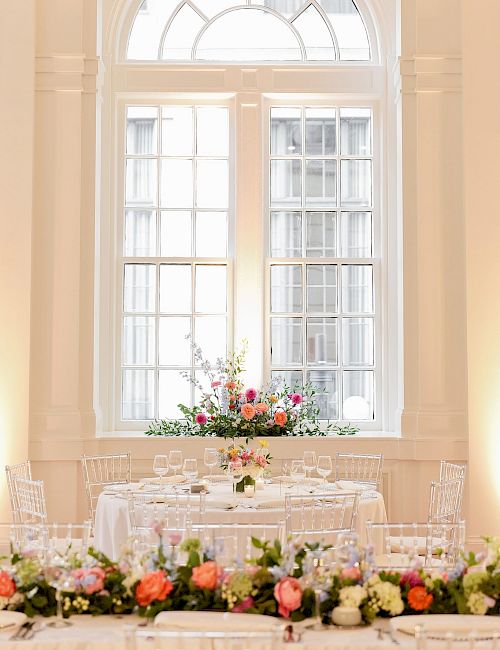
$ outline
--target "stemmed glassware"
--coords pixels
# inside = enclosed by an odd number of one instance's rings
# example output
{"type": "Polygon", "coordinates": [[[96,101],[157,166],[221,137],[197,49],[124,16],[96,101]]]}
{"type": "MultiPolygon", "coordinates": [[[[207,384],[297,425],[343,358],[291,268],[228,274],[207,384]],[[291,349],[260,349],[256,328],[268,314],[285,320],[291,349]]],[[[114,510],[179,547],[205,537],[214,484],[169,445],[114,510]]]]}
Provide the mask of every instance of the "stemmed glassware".
{"type": "Polygon", "coordinates": [[[209,475],[209,481],[212,482],[212,472],[214,467],[218,464],[219,456],[218,452],[216,448],[205,448],[204,455],[204,463],[209,469],[210,474],[209,475]]]}
{"type": "Polygon", "coordinates": [[[71,570],[63,556],[54,549],[48,549],[45,558],[46,565],[45,574],[50,585],[55,589],[56,607],[56,617],[47,625],[54,628],[62,628],[72,626],[72,622],[64,618],[63,609],[63,594],[65,591],[74,592],[75,581],[71,574],[71,570]]]}
{"type": "Polygon", "coordinates": [[[230,463],[228,469],[229,476],[233,484],[233,491],[235,488],[236,484],[242,480],[243,476],[243,465],[241,460],[235,460],[230,463]]]}
{"type": "Polygon", "coordinates": [[[293,460],[291,466],[290,473],[297,487],[299,486],[300,482],[302,482],[306,476],[306,469],[303,460],[293,460]]]}
{"type": "Polygon", "coordinates": [[[184,460],[182,468],[182,473],[185,477],[188,482],[193,482],[197,478],[198,474],[198,469],[197,460],[192,458],[190,459],[188,458],[184,460]]]}
{"type": "Polygon", "coordinates": [[[306,479],[309,484],[311,484],[310,472],[314,470],[317,466],[316,453],[313,451],[305,451],[303,455],[303,459],[306,472],[306,479]]]}
{"type": "Polygon", "coordinates": [[[169,460],[167,455],[162,455],[158,454],[154,456],[153,465],[153,472],[160,478],[168,473],[169,465],[169,460]]]}
{"type": "Polygon", "coordinates": [[[182,451],[178,450],[170,450],[168,460],[169,465],[174,471],[174,476],[176,476],[178,471],[182,466],[183,460],[182,455],[182,451]]]}
{"type": "Polygon", "coordinates": [[[285,492],[292,489],[294,484],[294,478],[291,473],[291,467],[288,463],[284,463],[282,467],[282,479],[280,485],[280,487],[282,483],[285,492]]]}
{"type": "Polygon", "coordinates": [[[317,556],[313,551],[307,551],[306,556],[303,561],[303,567],[305,586],[312,588],[315,594],[315,615],[316,623],[309,629],[320,630],[326,629],[322,622],[321,607],[321,593],[327,589],[329,582],[329,570],[324,558],[317,556]]]}
{"type": "Polygon", "coordinates": [[[324,484],[327,485],[327,477],[333,472],[332,460],[330,456],[322,455],[318,456],[317,469],[318,474],[324,479],[324,484]]]}

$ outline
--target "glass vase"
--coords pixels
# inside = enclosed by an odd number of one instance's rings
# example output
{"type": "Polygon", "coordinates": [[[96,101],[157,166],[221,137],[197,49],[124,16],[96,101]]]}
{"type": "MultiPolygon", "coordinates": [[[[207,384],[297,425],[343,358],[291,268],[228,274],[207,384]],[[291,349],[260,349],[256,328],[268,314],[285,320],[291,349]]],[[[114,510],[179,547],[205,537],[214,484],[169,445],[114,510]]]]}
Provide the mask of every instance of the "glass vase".
{"type": "Polygon", "coordinates": [[[244,489],[246,485],[253,485],[255,488],[255,479],[254,479],[249,476],[244,476],[239,482],[235,484],[234,489],[235,492],[244,493],[244,489]]]}

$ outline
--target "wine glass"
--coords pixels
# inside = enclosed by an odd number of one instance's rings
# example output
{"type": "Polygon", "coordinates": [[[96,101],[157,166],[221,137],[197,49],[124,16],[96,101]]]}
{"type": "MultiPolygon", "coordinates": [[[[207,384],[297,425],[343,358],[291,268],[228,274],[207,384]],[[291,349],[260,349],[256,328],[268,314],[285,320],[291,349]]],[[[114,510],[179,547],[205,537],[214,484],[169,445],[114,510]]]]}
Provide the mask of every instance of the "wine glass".
{"type": "Polygon", "coordinates": [[[204,463],[209,469],[210,473],[209,477],[209,481],[212,482],[212,473],[213,469],[218,463],[219,456],[216,448],[205,448],[204,455],[204,463]]]}
{"type": "Polygon", "coordinates": [[[294,480],[295,484],[298,486],[299,483],[303,481],[306,475],[306,471],[305,466],[303,460],[293,460],[291,466],[290,472],[291,476],[294,480]]]}
{"type": "Polygon", "coordinates": [[[241,460],[235,460],[230,462],[228,469],[229,474],[233,484],[233,491],[235,488],[236,484],[242,480],[243,476],[243,465],[241,460]]]}
{"type": "Polygon", "coordinates": [[[311,484],[309,471],[310,472],[315,469],[317,465],[316,454],[314,451],[305,451],[303,455],[303,459],[306,472],[306,480],[311,484]]]}
{"type": "Polygon", "coordinates": [[[331,457],[323,455],[318,456],[317,469],[318,474],[324,479],[325,486],[328,483],[326,479],[332,472],[333,469],[331,457]]]}
{"type": "Polygon", "coordinates": [[[182,473],[185,477],[188,482],[193,482],[197,478],[198,474],[198,469],[197,460],[192,458],[188,458],[184,460],[182,468],[182,473]]]}
{"type": "Polygon", "coordinates": [[[169,465],[174,471],[174,476],[176,476],[178,471],[182,466],[182,451],[178,450],[170,450],[168,459],[169,465]]]}
{"type": "Polygon", "coordinates": [[[63,607],[63,592],[73,592],[75,588],[75,582],[68,567],[66,565],[66,561],[53,549],[49,549],[46,556],[46,561],[47,565],[45,571],[47,582],[55,589],[56,609],[56,617],[46,625],[55,628],[62,628],[72,626],[72,622],[64,618],[63,607]]]}
{"type": "Polygon", "coordinates": [[[167,455],[158,454],[154,456],[153,465],[153,472],[159,477],[161,482],[161,477],[168,473],[169,464],[167,455]]]}
{"type": "Polygon", "coordinates": [[[285,462],[282,466],[282,477],[280,485],[282,484],[285,492],[292,489],[294,484],[294,479],[291,473],[291,466],[285,462]]]}

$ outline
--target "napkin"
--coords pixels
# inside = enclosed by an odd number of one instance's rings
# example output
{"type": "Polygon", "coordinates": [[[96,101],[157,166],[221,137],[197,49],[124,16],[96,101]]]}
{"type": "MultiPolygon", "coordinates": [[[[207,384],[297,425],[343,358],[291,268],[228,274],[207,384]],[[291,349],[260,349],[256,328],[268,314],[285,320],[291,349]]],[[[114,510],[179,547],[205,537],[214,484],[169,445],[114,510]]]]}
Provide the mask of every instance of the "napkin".
{"type": "Polygon", "coordinates": [[[188,631],[225,632],[261,632],[272,631],[283,626],[282,624],[272,617],[255,614],[242,614],[226,612],[186,611],[174,611],[170,612],[164,611],[157,615],[154,622],[155,626],[170,630],[188,631]]]}
{"type": "Polygon", "coordinates": [[[281,499],[271,499],[259,502],[256,503],[254,507],[258,509],[284,509],[285,505],[285,500],[283,496],[281,499]]]}
{"type": "Polygon", "coordinates": [[[25,613],[5,610],[0,610],[0,630],[23,624],[27,619],[27,617],[25,613]]]}

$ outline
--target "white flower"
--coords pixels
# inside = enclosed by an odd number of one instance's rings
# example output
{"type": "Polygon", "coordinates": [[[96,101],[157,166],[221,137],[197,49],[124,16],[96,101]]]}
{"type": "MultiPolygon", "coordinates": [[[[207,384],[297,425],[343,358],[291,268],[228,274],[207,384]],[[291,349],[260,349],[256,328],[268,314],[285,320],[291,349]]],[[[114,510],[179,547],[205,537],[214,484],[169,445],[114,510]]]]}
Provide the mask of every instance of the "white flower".
{"type": "Polygon", "coordinates": [[[368,595],[370,596],[371,600],[370,604],[375,611],[384,610],[392,616],[399,615],[404,609],[404,604],[401,595],[400,587],[388,582],[379,581],[368,588],[368,595]]]}
{"type": "Polygon", "coordinates": [[[340,591],[339,596],[341,604],[345,606],[359,608],[363,600],[368,597],[368,592],[364,587],[359,585],[349,586],[343,587],[340,591]]]}
{"type": "Polygon", "coordinates": [[[467,605],[473,615],[485,615],[487,611],[488,607],[485,595],[481,592],[475,592],[470,595],[467,601],[467,605]]]}

